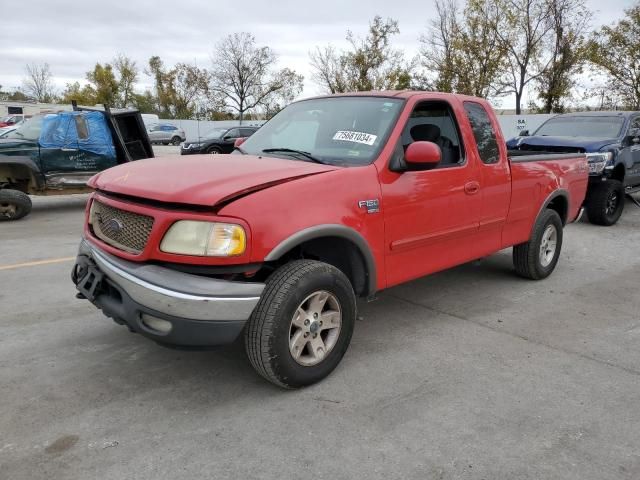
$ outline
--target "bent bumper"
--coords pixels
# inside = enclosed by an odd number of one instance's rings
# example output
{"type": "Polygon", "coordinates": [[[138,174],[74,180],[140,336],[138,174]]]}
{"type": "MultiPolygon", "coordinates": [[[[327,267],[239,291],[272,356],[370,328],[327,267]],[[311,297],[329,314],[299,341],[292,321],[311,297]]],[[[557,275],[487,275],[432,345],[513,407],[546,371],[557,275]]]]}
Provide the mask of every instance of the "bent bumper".
{"type": "Polygon", "coordinates": [[[127,325],[132,330],[163,344],[181,346],[214,346],[233,342],[240,333],[260,298],[265,284],[234,282],[187,274],[156,265],[138,264],[120,259],[94,247],[84,239],[80,245],[76,264],[72,273],[73,280],[81,294],[118,323],[127,325]]]}

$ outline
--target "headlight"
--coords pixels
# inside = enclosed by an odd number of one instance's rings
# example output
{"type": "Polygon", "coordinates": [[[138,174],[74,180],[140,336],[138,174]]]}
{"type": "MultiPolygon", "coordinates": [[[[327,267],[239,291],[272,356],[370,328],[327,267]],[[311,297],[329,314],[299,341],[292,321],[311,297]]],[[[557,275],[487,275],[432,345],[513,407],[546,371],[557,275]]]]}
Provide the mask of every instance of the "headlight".
{"type": "Polygon", "coordinates": [[[602,172],[605,168],[607,164],[613,157],[613,152],[602,152],[600,153],[587,153],[586,156],[589,163],[589,174],[598,174],[602,172]]]}
{"type": "Polygon", "coordinates": [[[175,222],[166,233],[161,243],[160,248],[162,252],[186,255],[225,257],[241,255],[246,251],[246,235],[244,230],[240,225],[197,221],[184,221],[175,222]]]}

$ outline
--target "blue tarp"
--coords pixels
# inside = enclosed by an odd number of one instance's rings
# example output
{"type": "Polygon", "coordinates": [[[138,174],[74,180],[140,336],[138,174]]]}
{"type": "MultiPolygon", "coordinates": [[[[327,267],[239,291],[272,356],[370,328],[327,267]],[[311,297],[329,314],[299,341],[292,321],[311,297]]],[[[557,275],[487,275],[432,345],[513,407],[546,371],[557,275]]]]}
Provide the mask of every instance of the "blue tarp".
{"type": "Polygon", "coordinates": [[[116,155],[111,133],[107,124],[105,116],[100,112],[79,112],[62,112],[44,116],[39,142],[42,148],[75,148],[115,159],[116,155]]]}

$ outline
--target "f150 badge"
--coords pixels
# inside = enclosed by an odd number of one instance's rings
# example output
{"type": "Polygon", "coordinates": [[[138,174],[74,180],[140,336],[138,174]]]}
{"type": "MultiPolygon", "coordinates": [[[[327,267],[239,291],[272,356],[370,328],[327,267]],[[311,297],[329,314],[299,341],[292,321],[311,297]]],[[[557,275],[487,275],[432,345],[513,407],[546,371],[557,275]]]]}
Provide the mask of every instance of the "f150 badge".
{"type": "Polygon", "coordinates": [[[370,200],[361,200],[358,204],[359,208],[366,208],[368,214],[378,213],[380,211],[379,206],[379,200],[377,199],[372,199],[370,200]]]}

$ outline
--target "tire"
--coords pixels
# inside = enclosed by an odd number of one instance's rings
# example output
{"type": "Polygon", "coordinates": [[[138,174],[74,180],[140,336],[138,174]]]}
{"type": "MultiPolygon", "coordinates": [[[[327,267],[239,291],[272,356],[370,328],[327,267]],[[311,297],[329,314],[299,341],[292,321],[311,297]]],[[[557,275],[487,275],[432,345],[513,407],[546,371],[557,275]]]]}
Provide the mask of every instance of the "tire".
{"type": "Polygon", "coordinates": [[[249,321],[245,333],[245,346],[247,355],[254,369],[263,377],[278,386],[290,389],[299,388],[318,382],[330,374],[340,362],[350,343],[356,319],[356,301],[354,291],[348,279],[340,270],[326,263],[308,260],[296,260],[281,267],[268,279],[264,292],[249,321]],[[319,307],[320,315],[316,316],[312,313],[317,305],[324,305],[319,307]],[[319,344],[319,354],[312,353],[319,344]],[[327,329],[328,324],[338,324],[337,328],[331,326],[327,329]],[[324,294],[328,297],[323,303],[321,298],[324,294]],[[294,350],[299,353],[294,358],[294,350]],[[339,317],[336,321],[336,311],[339,317]]]}
{"type": "Polygon", "coordinates": [[[554,270],[557,264],[561,250],[563,238],[563,225],[560,217],[556,211],[547,208],[540,216],[535,224],[531,238],[528,242],[513,247],[513,261],[515,269],[518,275],[528,279],[537,280],[543,279],[549,276],[554,270]],[[555,243],[552,248],[552,239],[555,238],[555,243]],[[553,238],[549,238],[549,232],[552,232],[552,237],[553,238]],[[543,248],[545,251],[543,255],[543,248]]]}
{"type": "Polygon", "coordinates": [[[171,143],[175,146],[179,146],[182,141],[182,139],[178,136],[174,136],[171,141],[171,143]]]}
{"type": "Polygon", "coordinates": [[[211,146],[213,147],[209,147],[206,151],[207,154],[221,154],[222,152],[222,151],[219,147],[215,146],[211,146]]]}
{"type": "Polygon", "coordinates": [[[588,218],[592,224],[604,226],[611,226],[618,222],[624,210],[625,196],[624,187],[621,181],[615,180],[608,180],[595,186],[589,194],[586,207],[588,218]]]}
{"type": "Polygon", "coordinates": [[[32,202],[29,196],[21,191],[6,189],[2,189],[0,192],[0,221],[17,220],[24,217],[30,213],[32,208],[32,202]]]}

